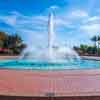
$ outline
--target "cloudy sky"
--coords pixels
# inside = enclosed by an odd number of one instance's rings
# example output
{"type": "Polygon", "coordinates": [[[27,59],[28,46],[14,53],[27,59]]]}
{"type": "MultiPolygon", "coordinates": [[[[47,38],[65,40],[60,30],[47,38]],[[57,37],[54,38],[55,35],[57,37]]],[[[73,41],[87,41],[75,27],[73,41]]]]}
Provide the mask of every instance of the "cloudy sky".
{"type": "Polygon", "coordinates": [[[53,11],[54,17],[54,26],[55,38],[56,36],[55,42],[59,44],[66,44],[70,46],[77,45],[81,44],[79,43],[91,44],[90,38],[94,35],[99,34],[100,32],[100,0],[0,0],[0,30],[5,31],[9,33],[13,34],[17,32],[23,39],[26,43],[34,45],[42,45],[47,43],[48,27],[47,28],[48,22],[48,15],[51,10],[53,11]]]}

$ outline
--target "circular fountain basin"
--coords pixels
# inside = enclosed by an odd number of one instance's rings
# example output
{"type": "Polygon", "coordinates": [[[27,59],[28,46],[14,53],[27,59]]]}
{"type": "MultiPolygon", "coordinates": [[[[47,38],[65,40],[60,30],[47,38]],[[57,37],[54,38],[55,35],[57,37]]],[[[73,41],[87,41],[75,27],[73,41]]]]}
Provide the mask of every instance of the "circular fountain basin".
{"type": "Polygon", "coordinates": [[[72,61],[69,60],[68,62],[68,60],[50,61],[37,60],[21,59],[11,59],[9,60],[0,60],[0,68],[16,69],[25,69],[40,70],[57,70],[72,69],[85,69],[96,68],[100,68],[100,61],[92,60],[81,59],[79,62],[77,59],[75,59],[72,61]]]}

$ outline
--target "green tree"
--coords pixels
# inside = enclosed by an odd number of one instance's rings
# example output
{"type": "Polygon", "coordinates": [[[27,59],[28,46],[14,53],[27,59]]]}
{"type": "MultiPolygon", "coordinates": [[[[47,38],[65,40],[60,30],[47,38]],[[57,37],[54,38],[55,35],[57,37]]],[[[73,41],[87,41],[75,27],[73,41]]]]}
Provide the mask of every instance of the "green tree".
{"type": "Polygon", "coordinates": [[[80,50],[84,51],[82,52],[85,53],[86,53],[88,46],[86,45],[81,44],[80,46],[80,50]]]}
{"type": "Polygon", "coordinates": [[[97,48],[94,46],[88,46],[87,51],[88,54],[95,55],[97,51],[97,48]]]}
{"type": "Polygon", "coordinates": [[[17,33],[12,35],[6,33],[2,31],[0,31],[0,47],[2,48],[9,49],[7,50],[11,52],[10,53],[16,54],[20,54],[23,50],[25,47],[26,49],[26,44],[24,44],[22,39],[17,33]]]}
{"type": "Polygon", "coordinates": [[[15,35],[9,35],[8,37],[7,44],[9,49],[12,50],[13,53],[16,54],[20,54],[26,46],[23,42],[23,41],[19,35],[17,34],[13,34],[15,35]]]}
{"type": "Polygon", "coordinates": [[[100,43],[100,36],[97,36],[98,47],[99,49],[100,43]]]}
{"type": "Polygon", "coordinates": [[[94,46],[97,47],[96,44],[96,43],[98,40],[97,39],[98,37],[97,36],[93,36],[91,39],[91,41],[95,42],[94,43],[94,46]]]}
{"type": "Polygon", "coordinates": [[[17,34],[13,34],[15,35],[8,35],[6,39],[3,41],[4,43],[3,47],[9,49],[11,53],[15,54],[19,54],[24,50],[22,49],[26,48],[26,46],[23,42],[22,38],[17,34]]]}
{"type": "Polygon", "coordinates": [[[6,33],[2,31],[0,31],[0,47],[3,47],[4,43],[4,42],[7,38],[8,37],[6,33]]]}

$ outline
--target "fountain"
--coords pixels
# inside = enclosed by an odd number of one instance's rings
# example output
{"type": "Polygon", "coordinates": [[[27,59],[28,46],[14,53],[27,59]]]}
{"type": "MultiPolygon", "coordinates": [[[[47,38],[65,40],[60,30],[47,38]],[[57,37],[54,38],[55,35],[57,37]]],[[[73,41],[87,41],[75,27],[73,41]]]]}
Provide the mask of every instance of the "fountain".
{"type": "Polygon", "coordinates": [[[42,47],[40,48],[38,45],[37,47],[33,46],[32,45],[25,49],[25,50],[22,54],[20,58],[21,59],[17,59],[1,60],[0,63],[0,67],[3,68],[7,68],[22,69],[43,70],[51,70],[49,69],[53,70],[58,69],[56,70],[65,69],[76,69],[93,68],[100,68],[100,61],[94,60],[80,59],[80,58],[76,52],[71,48],[68,46],[63,45],[65,46],[60,45],[56,46],[55,45],[55,39],[54,24],[54,20],[53,20],[54,18],[53,13],[51,13],[49,14],[48,23],[48,46],[42,47]]]}
{"type": "Polygon", "coordinates": [[[47,48],[43,48],[41,51],[41,49],[39,50],[38,48],[34,48],[34,51],[32,48],[31,50],[28,48],[26,49],[21,57],[21,58],[26,59],[40,60],[44,61],[42,60],[46,61],[53,62],[65,61],[65,60],[69,62],[69,61],[73,61],[73,59],[79,59],[79,57],[77,53],[71,48],[67,46],[61,46],[55,47],[54,44],[55,40],[54,25],[54,20],[53,20],[54,18],[53,13],[51,13],[49,14],[48,23],[48,46],[47,48]]]}

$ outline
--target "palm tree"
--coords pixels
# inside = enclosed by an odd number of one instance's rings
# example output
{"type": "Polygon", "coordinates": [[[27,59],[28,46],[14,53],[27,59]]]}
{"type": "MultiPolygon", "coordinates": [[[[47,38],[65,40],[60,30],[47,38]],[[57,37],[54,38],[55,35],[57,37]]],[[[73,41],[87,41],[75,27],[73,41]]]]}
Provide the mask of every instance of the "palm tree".
{"type": "Polygon", "coordinates": [[[98,42],[98,47],[99,49],[100,41],[100,37],[99,35],[97,40],[98,42]]]}
{"type": "Polygon", "coordinates": [[[91,41],[95,42],[94,43],[94,47],[98,47],[96,45],[96,43],[98,40],[97,41],[97,36],[93,36],[91,39],[91,41]]]}
{"type": "Polygon", "coordinates": [[[95,41],[95,46],[97,49],[97,56],[98,54],[98,50],[100,43],[100,36],[98,34],[97,36],[93,36],[91,39],[94,43],[95,41]],[[97,42],[97,47],[96,45],[97,42]]]}

